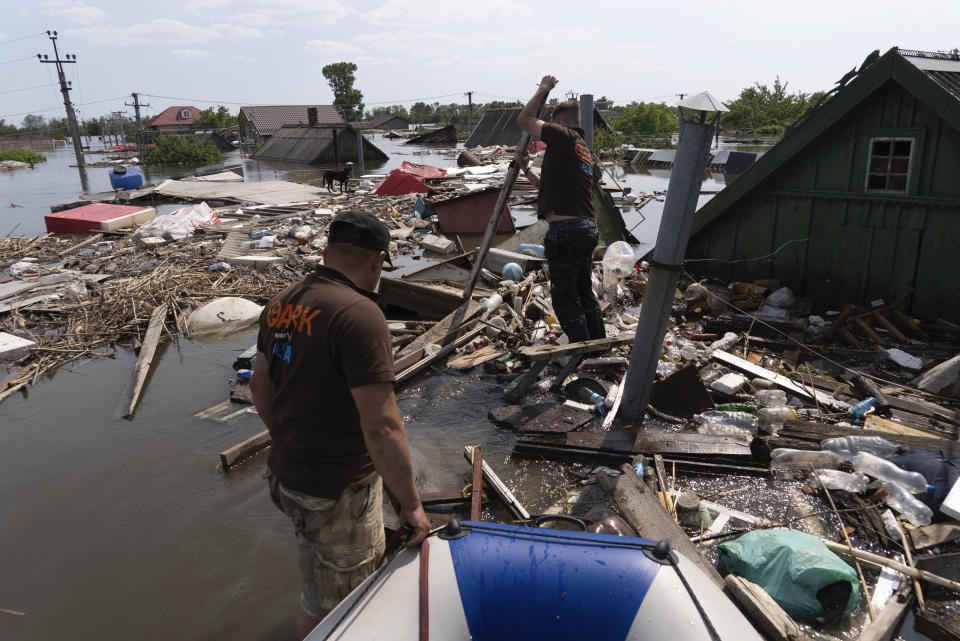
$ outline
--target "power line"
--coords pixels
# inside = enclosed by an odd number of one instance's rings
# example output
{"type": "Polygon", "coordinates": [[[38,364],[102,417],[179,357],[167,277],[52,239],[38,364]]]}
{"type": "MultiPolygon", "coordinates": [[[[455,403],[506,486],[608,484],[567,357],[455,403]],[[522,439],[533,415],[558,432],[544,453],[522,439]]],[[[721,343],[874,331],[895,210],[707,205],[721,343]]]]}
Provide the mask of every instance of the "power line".
{"type": "MultiPolygon", "coordinates": [[[[59,106],[57,107],[37,109],[24,112],[0,115],[0,118],[4,118],[23,115],[28,115],[52,111],[58,111],[64,107],[59,106]]],[[[127,96],[121,96],[119,97],[75,104],[82,106],[97,104],[119,100],[124,100],[127,96]]]]}
{"type": "Polygon", "coordinates": [[[52,86],[59,83],[50,83],[36,86],[17,89],[2,91],[0,91],[0,95],[19,92],[37,89],[52,86]]]}
{"type": "Polygon", "coordinates": [[[0,62],[0,65],[14,63],[28,60],[32,60],[35,59],[35,56],[28,56],[22,58],[14,59],[0,62]]]}
{"type": "Polygon", "coordinates": [[[0,42],[0,45],[2,45],[20,41],[27,39],[45,35],[41,32],[21,37],[0,42]]]}
{"type": "MultiPolygon", "coordinates": [[[[259,104],[259,101],[250,101],[242,102],[222,100],[210,100],[182,97],[174,97],[142,93],[141,96],[160,99],[191,102],[211,104],[234,105],[246,106],[259,104]]],[[[368,102],[362,103],[366,106],[373,105],[380,105],[401,104],[442,98],[462,95],[462,91],[448,94],[435,96],[406,99],[398,99],[375,102],[368,102]]],[[[356,105],[336,105],[339,106],[358,106],[356,105]]]]}

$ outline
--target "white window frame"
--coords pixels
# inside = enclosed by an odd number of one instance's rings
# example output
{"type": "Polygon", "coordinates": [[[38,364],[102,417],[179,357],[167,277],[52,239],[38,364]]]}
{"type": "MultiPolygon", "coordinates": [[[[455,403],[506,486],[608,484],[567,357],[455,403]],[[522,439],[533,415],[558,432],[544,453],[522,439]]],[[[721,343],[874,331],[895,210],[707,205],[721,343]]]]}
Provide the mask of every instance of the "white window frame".
{"type": "MultiPolygon", "coordinates": [[[[892,135],[888,136],[880,135],[871,135],[868,139],[866,169],[865,175],[864,190],[871,193],[880,193],[907,194],[910,190],[913,167],[913,160],[917,146],[919,141],[917,136],[900,136],[892,135]],[[903,189],[879,189],[870,187],[870,176],[878,172],[871,172],[871,162],[874,157],[873,151],[874,143],[878,141],[887,141],[893,144],[899,141],[908,141],[911,143],[910,150],[910,154],[907,158],[907,170],[903,189]]],[[[886,175],[889,181],[890,172],[889,166],[886,175]]],[[[888,158],[892,160],[893,156],[892,153],[888,158]]]]}
{"type": "Polygon", "coordinates": [[[192,110],[188,108],[182,108],[179,113],[179,115],[181,120],[188,120],[193,118],[192,110]]]}

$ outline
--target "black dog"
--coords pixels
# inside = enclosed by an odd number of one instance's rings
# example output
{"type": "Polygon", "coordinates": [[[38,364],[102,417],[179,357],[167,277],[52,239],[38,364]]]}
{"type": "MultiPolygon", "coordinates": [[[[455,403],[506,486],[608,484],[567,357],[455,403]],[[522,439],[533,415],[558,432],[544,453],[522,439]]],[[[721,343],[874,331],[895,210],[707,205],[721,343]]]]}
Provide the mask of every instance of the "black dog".
{"type": "Polygon", "coordinates": [[[346,167],[341,171],[327,170],[323,175],[323,182],[328,191],[332,192],[335,181],[339,182],[340,192],[341,194],[345,191],[352,172],[352,163],[347,163],[346,167]]]}

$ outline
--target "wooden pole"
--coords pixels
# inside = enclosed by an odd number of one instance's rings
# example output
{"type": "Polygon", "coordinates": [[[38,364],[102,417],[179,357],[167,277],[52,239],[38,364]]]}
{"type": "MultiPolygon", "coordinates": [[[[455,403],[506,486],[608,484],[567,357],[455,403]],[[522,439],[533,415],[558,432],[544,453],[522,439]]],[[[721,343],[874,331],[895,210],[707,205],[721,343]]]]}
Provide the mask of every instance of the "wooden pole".
{"type": "MultiPolygon", "coordinates": [[[[530,519],[530,513],[524,508],[505,484],[489,465],[486,461],[482,461],[483,478],[504,502],[516,519],[525,521],[530,519]]],[[[472,458],[472,453],[475,447],[467,445],[464,449],[464,456],[469,462],[472,458]]]]}
{"type": "Polygon", "coordinates": [[[140,352],[134,370],[134,382],[125,411],[122,416],[129,419],[133,414],[155,354],[156,350],[164,324],[167,308],[167,304],[161,304],[153,310],[140,352]]]}
{"type": "Polygon", "coordinates": [[[472,449],[472,463],[473,469],[471,489],[471,507],[470,516],[471,520],[476,521],[480,520],[480,515],[482,495],[482,483],[483,461],[482,453],[480,447],[477,446],[472,449]]]}
{"type": "Polygon", "coordinates": [[[839,554],[848,554],[859,559],[881,566],[890,568],[909,577],[926,581],[960,593],[960,583],[931,573],[926,571],[914,568],[886,557],[855,548],[848,548],[848,546],[823,539],[821,539],[827,548],[839,554]]]}

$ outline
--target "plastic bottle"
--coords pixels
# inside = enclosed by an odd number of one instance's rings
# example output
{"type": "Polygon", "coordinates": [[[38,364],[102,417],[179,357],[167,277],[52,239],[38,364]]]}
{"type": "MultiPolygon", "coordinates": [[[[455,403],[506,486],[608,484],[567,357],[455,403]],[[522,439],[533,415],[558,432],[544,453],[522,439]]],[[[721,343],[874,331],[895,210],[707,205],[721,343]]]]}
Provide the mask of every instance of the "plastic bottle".
{"type": "Polygon", "coordinates": [[[664,359],[675,364],[679,363],[681,360],[681,355],[680,351],[676,347],[671,345],[664,350],[664,359]]]}
{"type": "Polygon", "coordinates": [[[775,407],[764,407],[759,410],[759,425],[765,429],[768,433],[776,433],[782,428],[784,423],[790,421],[797,421],[799,417],[795,409],[791,407],[783,406],[777,406],[775,407]]]}
{"type": "Polygon", "coordinates": [[[834,469],[848,460],[840,455],[829,451],[821,451],[799,450],[783,448],[776,448],[771,453],[770,469],[798,469],[809,470],[811,465],[817,469],[834,469]]]}
{"type": "Polygon", "coordinates": [[[684,343],[681,347],[680,352],[681,358],[686,361],[692,361],[696,359],[698,354],[697,348],[691,343],[684,343]]]}
{"type": "Polygon", "coordinates": [[[862,419],[867,412],[872,409],[874,410],[880,405],[875,397],[870,397],[850,407],[847,413],[848,417],[856,419],[862,419]]]}
{"type": "Polygon", "coordinates": [[[710,344],[710,349],[714,351],[726,351],[735,345],[739,340],[739,336],[732,332],[726,332],[722,338],[710,344]]]}
{"type": "Polygon", "coordinates": [[[721,436],[734,438],[749,443],[754,437],[754,431],[731,425],[721,424],[705,423],[697,426],[697,432],[701,434],[706,434],[716,436],[721,436]]]}
{"type": "Polygon", "coordinates": [[[268,234],[268,230],[264,229],[254,230],[250,232],[250,238],[253,240],[258,240],[268,234]]]}
{"type": "Polygon", "coordinates": [[[787,397],[784,391],[777,389],[762,389],[756,393],[755,398],[756,404],[761,407],[774,407],[785,406],[787,403],[787,397]]]}
{"type": "Polygon", "coordinates": [[[849,473],[833,469],[818,469],[816,472],[824,487],[830,490],[841,490],[853,493],[860,493],[865,491],[870,480],[867,476],[859,472],[849,473]]]}
{"type": "Polygon", "coordinates": [[[748,403],[743,403],[735,402],[733,403],[725,403],[716,405],[716,409],[722,411],[746,412],[755,415],[758,413],[758,406],[748,403]]]}
{"type": "Polygon", "coordinates": [[[676,365],[672,362],[664,361],[662,360],[658,362],[657,369],[657,373],[666,378],[670,376],[675,373],[677,369],[676,365]]]}
{"type": "Polygon", "coordinates": [[[888,495],[885,500],[886,504],[899,512],[902,518],[919,527],[929,525],[932,519],[933,514],[930,508],[910,494],[909,491],[896,482],[884,481],[883,488],[887,491],[888,495]]]}
{"type": "Polygon", "coordinates": [[[494,311],[502,304],[503,300],[502,296],[498,293],[496,293],[487,298],[483,304],[488,311],[494,311]]]}
{"type": "Polygon", "coordinates": [[[840,437],[821,440],[821,449],[833,451],[850,458],[858,452],[866,452],[881,457],[886,457],[903,451],[903,446],[892,443],[879,436],[872,436],[852,435],[854,436],[840,437]]]}
{"type": "Polygon", "coordinates": [[[580,398],[585,402],[593,406],[594,412],[601,416],[606,415],[608,409],[613,406],[611,402],[608,406],[605,397],[584,387],[580,389],[579,394],[580,398]]]}
{"type": "Polygon", "coordinates": [[[754,434],[757,429],[757,419],[754,415],[744,412],[738,412],[711,410],[694,416],[701,424],[724,425],[745,429],[754,434]]]}
{"type": "Polygon", "coordinates": [[[858,452],[852,458],[852,462],[855,469],[886,482],[892,482],[898,484],[913,494],[919,494],[927,491],[934,486],[928,485],[923,474],[902,469],[894,463],[878,457],[868,452],[858,452]]]}

